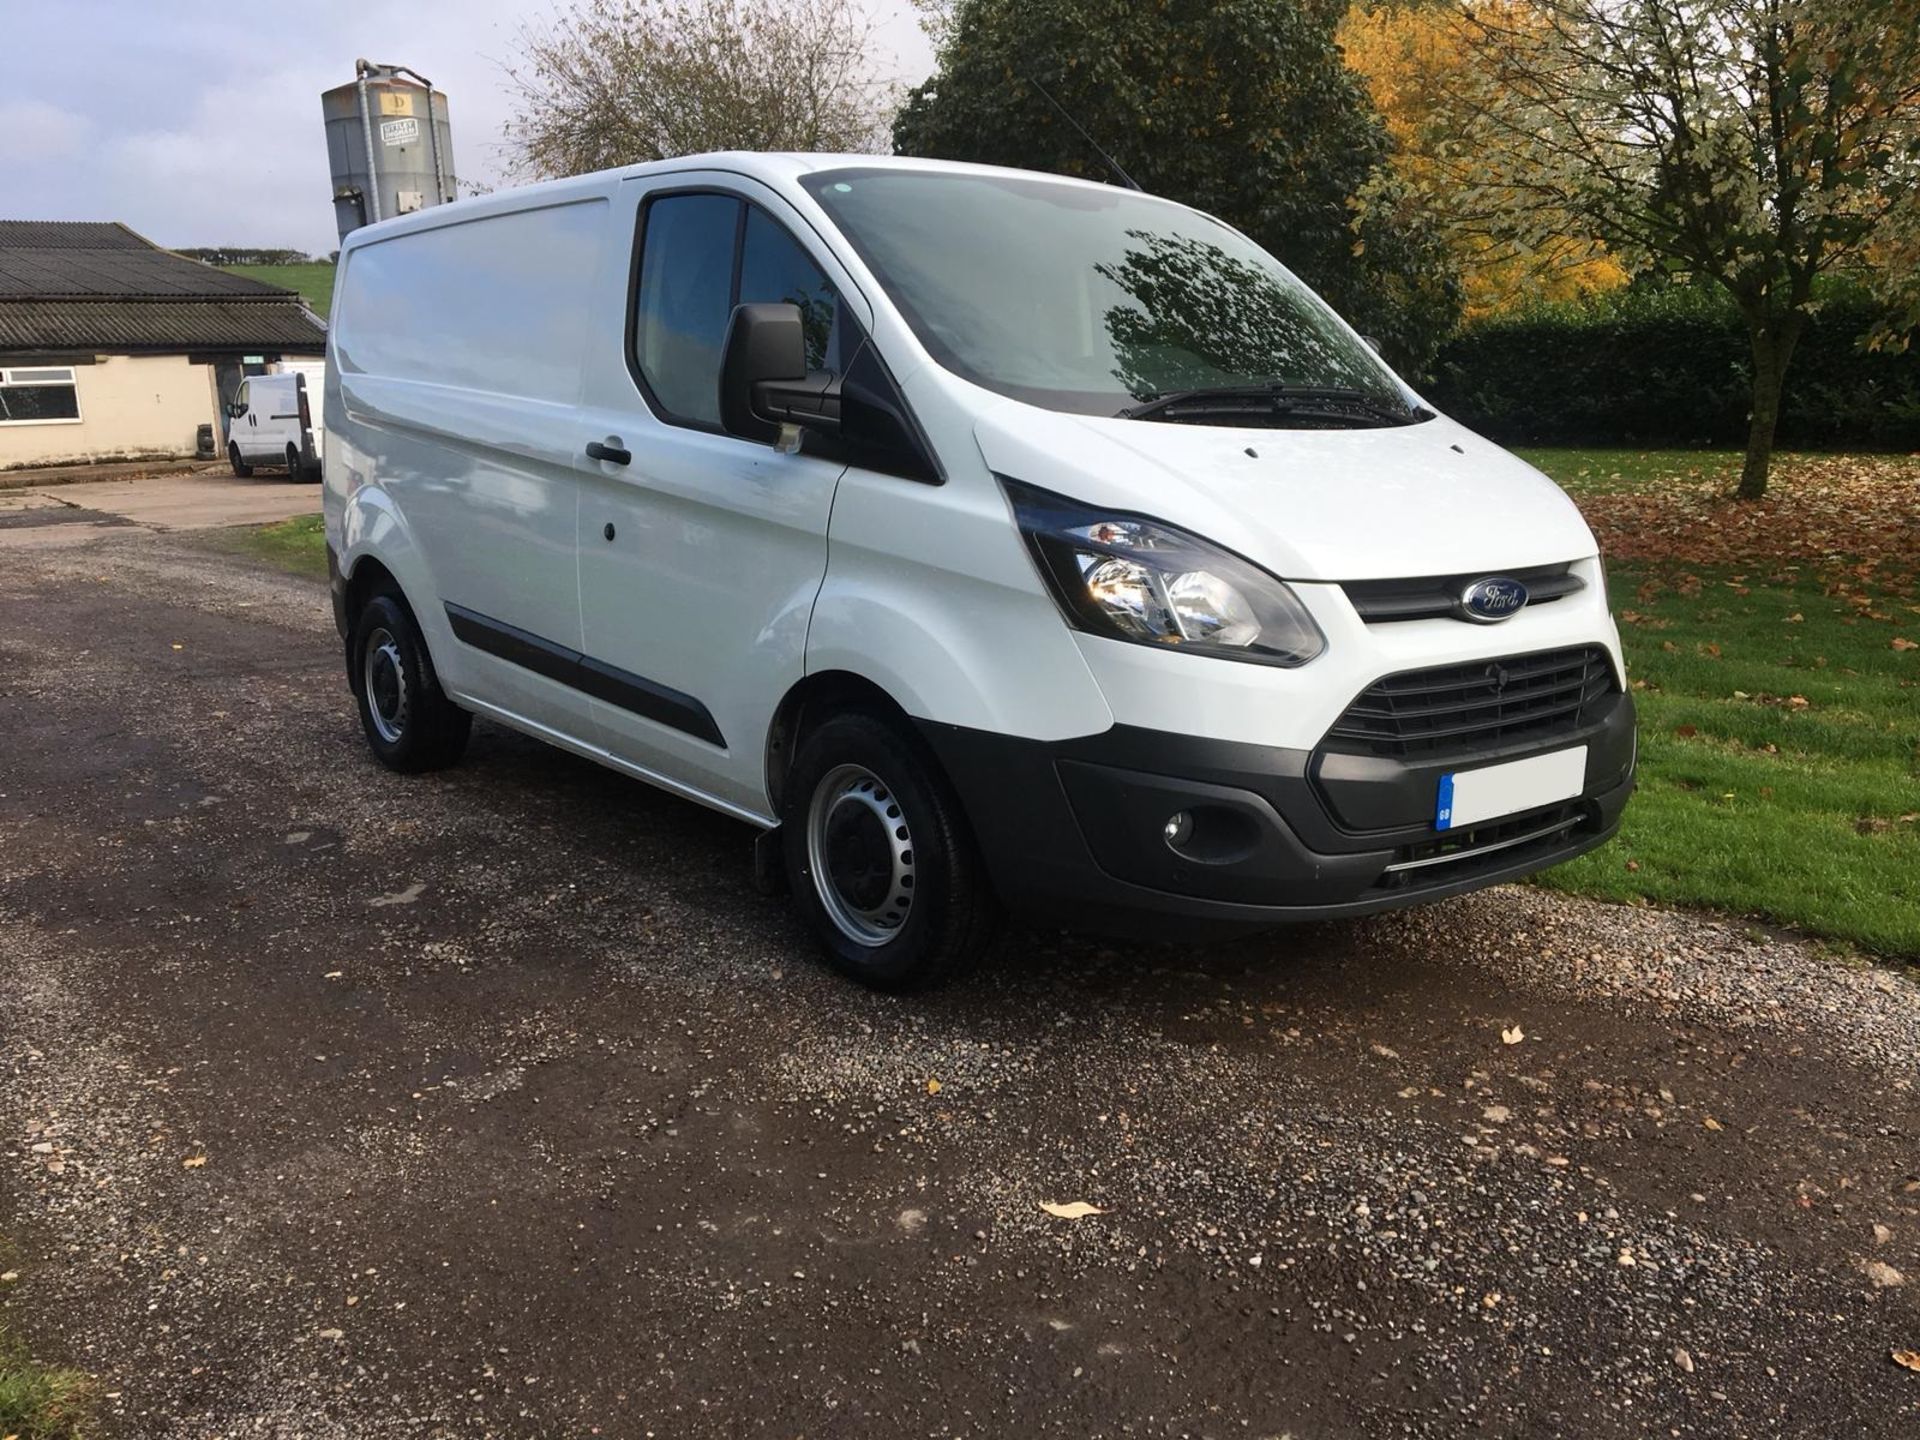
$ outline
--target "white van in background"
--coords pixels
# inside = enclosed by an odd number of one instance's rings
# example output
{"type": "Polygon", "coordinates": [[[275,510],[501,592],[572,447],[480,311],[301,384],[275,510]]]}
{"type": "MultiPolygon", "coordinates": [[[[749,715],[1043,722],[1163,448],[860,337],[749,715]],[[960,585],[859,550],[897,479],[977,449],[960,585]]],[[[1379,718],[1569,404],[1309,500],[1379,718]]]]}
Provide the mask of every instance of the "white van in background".
{"type": "Polygon", "coordinates": [[[893,158],[734,154],[682,158],[464,200],[351,232],[344,242],[329,340],[324,516],[335,612],[362,725],[375,757],[401,772],[453,764],[478,713],[760,828],[763,872],[778,868],[833,963],[868,984],[903,989],[939,981],[982,950],[1003,907],[1079,928],[1189,936],[1376,911],[1508,880],[1594,848],[1615,832],[1634,780],[1634,715],[1594,537],[1565,493],[1528,465],[1435,412],[1303,283],[1232,227],[1192,209],[1106,185],[986,167],[893,158]]]}
{"type": "Polygon", "coordinates": [[[324,362],[312,362],[277,373],[251,376],[243,380],[228,407],[228,459],[235,476],[251,476],[255,466],[284,467],[290,478],[320,479],[324,446],[324,427],[314,423],[314,399],[320,395],[324,377],[324,362]]]}

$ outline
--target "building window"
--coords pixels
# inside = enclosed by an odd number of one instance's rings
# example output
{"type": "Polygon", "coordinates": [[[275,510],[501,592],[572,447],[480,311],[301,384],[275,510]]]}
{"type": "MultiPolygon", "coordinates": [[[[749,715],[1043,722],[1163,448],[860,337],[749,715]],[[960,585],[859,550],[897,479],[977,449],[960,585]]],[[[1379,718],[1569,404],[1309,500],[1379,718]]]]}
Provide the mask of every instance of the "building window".
{"type": "Polygon", "coordinates": [[[80,416],[74,370],[70,367],[0,368],[0,425],[48,423],[78,423],[80,416]]]}

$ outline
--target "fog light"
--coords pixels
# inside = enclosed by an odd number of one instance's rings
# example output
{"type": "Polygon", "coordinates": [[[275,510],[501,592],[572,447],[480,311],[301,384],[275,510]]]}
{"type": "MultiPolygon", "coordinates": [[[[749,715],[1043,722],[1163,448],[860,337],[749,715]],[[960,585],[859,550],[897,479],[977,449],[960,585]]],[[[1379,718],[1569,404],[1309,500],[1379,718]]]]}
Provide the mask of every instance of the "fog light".
{"type": "Polygon", "coordinates": [[[1191,839],[1193,832],[1193,818],[1189,812],[1181,811],[1169,817],[1164,826],[1163,835],[1167,844],[1177,849],[1191,839]]]}

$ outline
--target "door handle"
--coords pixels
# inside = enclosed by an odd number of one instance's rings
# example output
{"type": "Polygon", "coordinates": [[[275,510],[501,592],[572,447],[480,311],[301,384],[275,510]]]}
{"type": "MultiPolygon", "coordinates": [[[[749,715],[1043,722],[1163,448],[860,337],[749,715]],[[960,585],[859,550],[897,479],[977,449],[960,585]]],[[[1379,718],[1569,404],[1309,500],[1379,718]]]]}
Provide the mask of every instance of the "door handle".
{"type": "Polygon", "coordinates": [[[589,441],[585,448],[586,455],[592,459],[623,466],[629,464],[632,458],[631,452],[617,443],[605,443],[598,441],[589,441]]]}

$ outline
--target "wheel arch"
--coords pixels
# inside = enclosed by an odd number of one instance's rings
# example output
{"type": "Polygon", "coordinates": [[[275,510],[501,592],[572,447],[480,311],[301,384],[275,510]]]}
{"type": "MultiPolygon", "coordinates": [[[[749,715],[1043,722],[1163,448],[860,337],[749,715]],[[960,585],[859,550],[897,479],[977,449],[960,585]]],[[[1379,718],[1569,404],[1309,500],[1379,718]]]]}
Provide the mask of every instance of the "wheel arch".
{"type": "Polygon", "coordinates": [[[811,673],[794,684],[782,698],[767,729],[765,764],[767,792],[774,814],[778,816],[784,803],[786,778],[800,741],[808,727],[833,714],[857,709],[875,713],[893,722],[905,739],[919,748],[929,763],[940,769],[938,761],[920,739],[918,729],[909,713],[887,690],[869,678],[851,671],[837,669],[811,673]]]}

